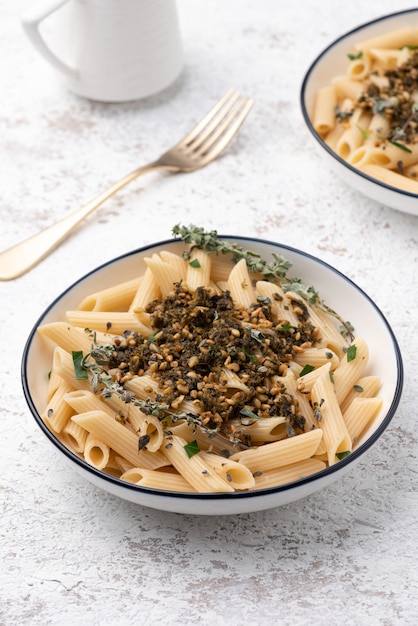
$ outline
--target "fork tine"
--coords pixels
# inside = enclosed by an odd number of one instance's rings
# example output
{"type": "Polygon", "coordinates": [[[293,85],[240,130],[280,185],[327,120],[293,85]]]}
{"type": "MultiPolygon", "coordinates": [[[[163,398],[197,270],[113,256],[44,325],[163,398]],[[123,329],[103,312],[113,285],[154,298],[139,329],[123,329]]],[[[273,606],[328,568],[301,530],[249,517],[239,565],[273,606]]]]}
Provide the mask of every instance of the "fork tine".
{"type": "MultiPolygon", "coordinates": [[[[226,93],[214,106],[195,126],[178,144],[184,146],[190,144],[215,117],[218,113],[225,105],[234,93],[235,89],[230,88],[226,93]]],[[[237,92],[233,99],[231,107],[238,98],[241,95],[237,92]]]]}
{"type": "Polygon", "coordinates": [[[203,126],[202,127],[199,133],[196,133],[194,138],[183,144],[192,150],[203,144],[206,139],[212,134],[222,121],[226,118],[228,114],[239,100],[241,96],[240,92],[235,92],[229,100],[225,102],[224,106],[203,126]]]}
{"type": "Polygon", "coordinates": [[[205,157],[209,160],[211,160],[223,151],[233,138],[243,123],[254,103],[254,100],[244,96],[234,111],[231,112],[229,116],[224,119],[222,123],[217,126],[215,131],[204,141],[197,147],[193,151],[201,157],[205,157]]]}

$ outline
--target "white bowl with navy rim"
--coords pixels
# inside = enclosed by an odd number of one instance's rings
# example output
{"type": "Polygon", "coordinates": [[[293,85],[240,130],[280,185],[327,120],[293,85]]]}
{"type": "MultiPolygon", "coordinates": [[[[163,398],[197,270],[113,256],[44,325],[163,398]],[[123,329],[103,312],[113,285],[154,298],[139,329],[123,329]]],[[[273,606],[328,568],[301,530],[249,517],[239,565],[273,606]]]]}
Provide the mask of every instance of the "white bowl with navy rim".
{"type": "MultiPolygon", "coordinates": [[[[255,251],[268,261],[273,253],[281,254],[293,264],[289,275],[300,278],[306,284],[315,286],[324,301],[354,325],[357,335],[366,339],[370,352],[368,372],[380,376],[382,385],[379,395],[383,400],[381,411],[373,424],[362,437],[354,451],[336,464],[313,475],[286,485],[254,491],[222,494],[194,494],[155,490],[128,483],[91,467],[57,440],[42,421],[41,413],[45,406],[48,373],[51,365],[52,349],[48,351],[37,335],[37,329],[42,324],[65,319],[65,311],[73,309],[89,294],[124,280],[128,280],[143,273],[146,267],[143,258],[165,249],[179,254],[185,247],[180,240],[167,240],[135,250],[101,265],[71,285],[50,304],[35,324],[26,342],[22,360],[22,378],[24,397],[40,431],[64,460],[77,472],[97,487],[126,500],[151,508],[178,513],[208,515],[225,515],[247,513],[273,508],[305,497],[330,485],[359,463],[367,463],[367,451],[378,442],[395,414],[401,395],[403,383],[403,368],[401,355],[396,338],[387,320],[372,299],[348,278],[326,263],[302,251],[277,243],[250,238],[224,236],[223,238],[255,251]]],[[[57,454],[44,457],[44,462],[39,467],[39,479],[57,460],[57,454]]]]}
{"type": "Polygon", "coordinates": [[[418,28],[418,9],[410,9],[381,17],[361,25],[338,38],[320,53],[310,66],[303,80],[300,96],[300,100],[303,117],[309,130],[322,149],[332,170],[343,180],[348,184],[376,202],[400,211],[418,216],[418,195],[391,186],[371,177],[355,168],[340,157],[329,147],[315,130],[312,121],[315,95],[318,89],[330,85],[333,78],[346,72],[348,61],[347,55],[352,51],[354,45],[369,38],[410,26],[418,28]]]}

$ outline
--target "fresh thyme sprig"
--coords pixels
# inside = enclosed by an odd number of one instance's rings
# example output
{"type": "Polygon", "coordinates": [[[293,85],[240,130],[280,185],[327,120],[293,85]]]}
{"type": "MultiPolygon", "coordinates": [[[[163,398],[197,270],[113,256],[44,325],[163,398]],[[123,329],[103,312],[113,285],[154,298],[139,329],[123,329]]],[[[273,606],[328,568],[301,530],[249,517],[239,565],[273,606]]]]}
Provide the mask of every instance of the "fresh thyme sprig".
{"type": "Polygon", "coordinates": [[[312,286],[307,286],[303,284],[300,278],[290,278],[286,274],[293,264],[280,254],[272,253],[274,261],[269,263],[257,253],[246,249],[236,243],[230,242],[219,238],[216,230],[206,231],[201,227],[191,225],[187,227],[178,224],[172,228],[173,235],[180,238],[186,243],[190,244],[191,248],[182,254],[186,260],[190,259],[193,248],[204,249],[207,253],[230,254],[232,263],[236,263],[245,258],[249,272],[261,274],[265,280],[279,284],[284,292],[293,292],[305,299],[308,303],[317,307],[337,319],[341,324],[341,334],[353,339],[353,328],[350,322],[343,320],[339,314],[322,301],[317,290],[312,286]]]}
{"type": "Polygon", "coordinates": [[[178,236],[187,243],[191,244],[191,248],[185,252],[184,257],[188,261],[194,248],[204,249],[207,253],[230,254],[232,263],[236,263],[242,259],[245,259],[250,272],[257,272],[263,275],[266,280],[273,282],[277,279],[284,279],[292,264],[281,255],[274,253],[272,254],[274,261],[269,263],[262,259],[258,253],[250,250],[246,250],[241,246],[236,243],[223,240],[218,237],[216,230],[206,231],[201,227],[193,225],[188,227],[179,225],[173,227],[172,232],[174,236],[178,236]]]}

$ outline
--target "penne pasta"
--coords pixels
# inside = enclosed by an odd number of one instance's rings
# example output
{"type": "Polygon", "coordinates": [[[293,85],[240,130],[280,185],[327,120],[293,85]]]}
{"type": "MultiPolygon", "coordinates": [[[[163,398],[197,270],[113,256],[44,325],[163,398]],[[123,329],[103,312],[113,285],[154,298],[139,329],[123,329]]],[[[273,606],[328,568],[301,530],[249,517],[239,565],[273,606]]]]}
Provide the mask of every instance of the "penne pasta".
{"type": "Polygon", "coordinates": [[[328,133],[334,126],[335,122],[335,108],[337,105],[337,98],[336,91],[334,86],[328,86],[318,90],[315,104],[315,108],[313,118],[313,125],[315,129],[319,134],[324,135],[328,133]]]}
{"type": "Polygon", "coordinates": [[[331,380],[329,373],[323,373],[317,380],[312,389],[312,398],[314,405],[319,429],[323,432],[324,441],[327,453],[327,459],[330,466],[337,462],[337,454],[347,454],[351,452],[352,448],[352,442],[341,412],[338,402],[334,384],[331,380]]]}
{"type": "Polygon", "coordinates": [[[71,420],[78,425],[110,447],[121,456],[134,465],[148,469],[156,469],[167,464],[162,454],[158,452],[148,454],[147,450],[138,450],[138,437],[113,418],[103,411],[96,410],[72,416],[71,420]]]}
{"type": "Polygon", "coordinates": [[[53,345],[52,365],[42,417],[47,427],[68,449],[98,470],[144,488],[190,493],[230,493],[270,487],[301,479],[338,461],[340,454],[347,454],[379,413],[379,378],[367,373],[368,348],[362,337],[349,342],[341,334],[334,314],[307,302],[297,293],[262,279],[258,268],[253,281],[244,258],[234,265],[195,247],[186,260],[166,251],[148,257],[142,277],[94,293],[65,315],[68,319],[43,325],[39,331],[43,341],[53,345]],[[114,311],[102,310],[105,302],[113,302],[114,311]]]}
{"type": "Polygon", "coordinates": [[[87,462],[88,463],[97,469],[101,470],[108,466],[110,454],[110,447],[104,443],[99,439],[95,438],[93,435],[89,434],[86,438],[84,448],[84,457],[87,462]]]}
{"type": "Polygon", "coordinates": [[[167,436],[161,449],[163,453],[183,478],[199,492],[229,492],[233,491],[233,487],[213,470],[211,466],[207,464],[202,454],[199,453],[189,457],[185,450],[185,445],[187,442],[178,436],[167,436]]]}
{"type": "Polygon", "coordinates": [[[245,260],[241,259],[233,268],[230,273],[227,281],[229,290],[235,303],[245,308],[250,307],[252,303],[256,300],[254,291],[245,260]]]}
{"type": "Polygon", "coordinates": [[[185,281],[188,287],[191,291],[195,291],[199,287],[206,287],[210,285],[211,267],[211,257],[202,250],[197,248],[192,251],[188,264],[185,281]]]}
{"type": "Polygon", "coordinates": [[[74,412],[71,406],[65,403],[65,398],[68,392],[73,391],[73,386],[68,382],[59,377],[60,383],[49,400],[45,410],[41,417],[52,431],[56,433],[60,433],[68,422],[74,412]]]}
{"type": "Polygon", "coordinates": [[[81,311],[76,310],[72,311],[67,311],[67,316],[68,320],[73,326],[90,329],[93,328],[98,331],[105,332],[113,332],[111,334],[122,335],[127,331],[133,331],[141,334],[146,337],[152,335],[152,329],[140,321],[134,312],[111,312],[113,313],[98,311],[81,311]]]}
{"type": "Polygon", "coordinates": [[[307,459],[275,470],[256,473],[255,478],[255,488],[260,489],[291,483],[309,476],[326,468],[326,462],[316,459],[307,459]]]}
{"type": "Polygon", "coordinates": [[[369,398],[377,396],[381,385],[380,377],[374,376],[366,376],[357,380],[340,405],[343,415],[355,398],[369,398]]]}
{"type": "Polygon", "coordinates": [[[200,455],[202,459],[215,473],[218,476],[230,486],[239,491],[242,490],[252,489],[255,484],[254,476],[248,468],[240,463],[217,455],[211,452],[201,452],[200,455]]]}
{"type": "Polygon", "coordinates": [[[102,290],[88,296],[78,304],[78,309],[82,311],[127,311],[129,308],[142,280],[141,276],[136,278],[102,290]]]}
{"type": "Polygon", "coordinates": [[[365,341],[361,338],[357,337],[346,353],[345,357],[341,361],[333,373],[333,377],[335,384],[335,392],[337,401],[341,404],[352,389],[357,380],[363,376],[365,369],[367,365],[369,356],[368,347],[365,341]]]}
{"type": "Polygon", "coordinates": [[[134,467],[127,470],[121,475],[121,479],[144,487],[155,489],[173,491],[182,493],[193,492],[197,491],[180,475],[152,470],[146,470],[134,467]]]}
{"type": "Polygon", "coordinates": [[[382,398],[372,397],[370,398],[355,398],[347,408],[343,415],[347,428],[353,443],[356,443],[364,431],[376,417],[382,406],[382,398]]]}
{"type": "Polygon", "coordinates": [[[330,369],[333,370],[336,368],[340,361],[339,357],[329,348],[307,348],[293,357],[295,361],[302,366],[308,364],[316,368],[320,367],[329,363],[330,365],[330,369]]]}
{"type": "Polygon", "coordinates": [[[312,125],[328,146],[342,159],[368,176],[387,185],[418,196],[418,181],[408,175],[408,168],[418,165],[418,138],[416,120],[416,109],[418,102],[416,83],[418,28],[407,27],[383,34],[354,45],[354,53],[350,54],[345,73],[334,77],[328,85],[323,85],[317,89],[312,116],[312,125]],[[336,103],[331,107],[331,93],[336,103]]]}
{"type": "Polygon", "coordinates": [[[231,456],[231,460],[238,461],[246,466],[253,472],[266,471],[275,469],[312,457],[316,452],[322,438],[322,433],[320,428],[297,436],[239,452],[231,456]]]}

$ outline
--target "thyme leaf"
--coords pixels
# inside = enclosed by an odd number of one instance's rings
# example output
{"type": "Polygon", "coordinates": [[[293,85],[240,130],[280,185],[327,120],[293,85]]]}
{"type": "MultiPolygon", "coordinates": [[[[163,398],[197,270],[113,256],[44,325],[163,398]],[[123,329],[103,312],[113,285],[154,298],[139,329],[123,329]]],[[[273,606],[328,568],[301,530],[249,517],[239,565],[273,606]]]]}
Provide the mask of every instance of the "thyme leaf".
{"type": "Polygon", "coordinates": [[[240,410],[240,414],[247,417],[258,420],[259,418],[259,416],[248,408],[245,407],[240,410]]]}
{"type": "Polygon", "coordinates": [[[355,344],[353,344],[347,348],[347,362],[351,362],[351,361],[355,360],[357,352],[357,348],[355,344]]]}
{"type": "Polygon", "coordinates": [[[389,140],[389,143],[402,150],[408,153],[412,153],[412,150],[406,146],[405,145],[393,140],[389,140]]]}

